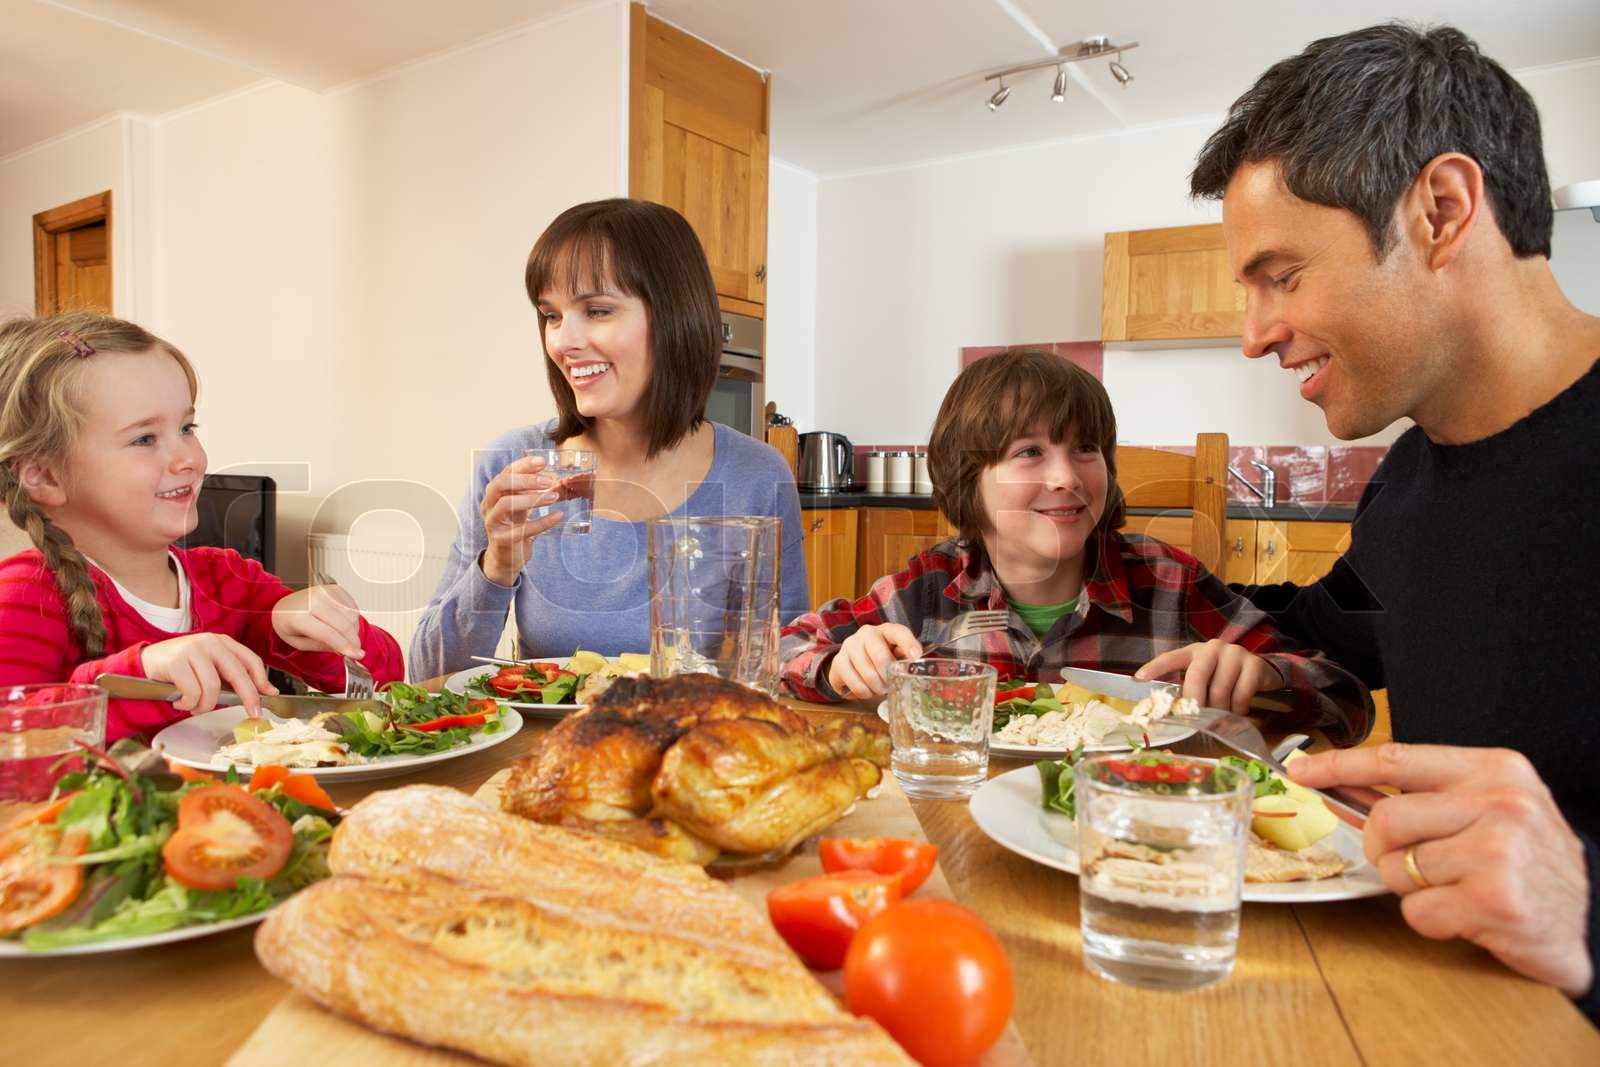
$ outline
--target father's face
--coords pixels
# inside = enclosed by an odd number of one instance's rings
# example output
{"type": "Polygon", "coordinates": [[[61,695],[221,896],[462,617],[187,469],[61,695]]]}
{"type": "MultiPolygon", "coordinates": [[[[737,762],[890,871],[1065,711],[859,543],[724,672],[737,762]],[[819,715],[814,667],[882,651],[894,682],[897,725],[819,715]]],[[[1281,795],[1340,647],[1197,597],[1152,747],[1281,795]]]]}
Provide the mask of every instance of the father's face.
{"type": "Polygon", "coordinates": [[[1375,257],[1365,229],[1352,213],[1303,201],[1286,189],[1273,162],[1242,165],[1228,185],[1223,202],[1223,224],[1232,267],[1248,293],[1243,349],[1249,357],[1274,355],[1298,384],[1300,395],[1322,408],[1330,431],[1343,440],[1374,434],[1412,411],[1431,355],[1421,300],[1416,299],[1417,267],[1403,236],[1380,264],[1375,257]]]}

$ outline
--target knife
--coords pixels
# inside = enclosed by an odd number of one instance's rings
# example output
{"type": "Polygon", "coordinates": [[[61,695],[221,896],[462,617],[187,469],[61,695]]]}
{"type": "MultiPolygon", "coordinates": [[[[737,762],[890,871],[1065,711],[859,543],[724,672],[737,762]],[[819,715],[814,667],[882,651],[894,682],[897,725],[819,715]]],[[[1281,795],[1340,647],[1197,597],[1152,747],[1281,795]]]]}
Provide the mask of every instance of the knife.
{"type": "Polygon", "coordinates": [[[1073,667],[1058,668],[1062,681],[1069,681],[1095,692],[1135,702],[1141,701],[1156,691],[1167,691],[1178,697],[1182,688],[1174,683],[1159,681],[1140,681],[1127,675],[1073,667]]]}
{"type": "MultiPolygon", "coordinates": [[[[384,701],[373,699],[356,700],[340,696],[263,695],[259,697],[261,706],[281,718],[308,720],[319,714],[360,710],[386,715],[389,707],[384,701]]],[[[181,697],[181,690],[169,683],[131,676],[102,674],[95,677],[95,683],[112,697],[173,702],[181,697]]],[[[218,693],[217,707],[241,706],[242,700],[235,692],[224,689],[218,693]]]]}

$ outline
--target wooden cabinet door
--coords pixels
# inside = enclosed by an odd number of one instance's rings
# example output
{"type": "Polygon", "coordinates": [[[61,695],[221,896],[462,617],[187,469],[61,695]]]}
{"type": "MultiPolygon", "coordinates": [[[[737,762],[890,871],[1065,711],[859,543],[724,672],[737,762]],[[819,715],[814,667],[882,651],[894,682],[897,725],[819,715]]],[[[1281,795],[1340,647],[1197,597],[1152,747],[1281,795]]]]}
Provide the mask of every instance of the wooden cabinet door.
{"type": "Polygon", "coordinates": [[[1108,341],[1222,338],[1242,336],[1246,292],[1234,278],[1220,224],[1215,224],[1106,234],[1104,252],[1102,339],[1108,341]]]}
{"type": "Polygon", "coordinates": [[[808,576],[809,604],[813,609],[836,598],[854,599],[856,595],[856,577],[859,510],[853,508],[802,510],[801,515],[804,540],[804,555],[808,576]]]}
{"type": "Polygon", "coordinates": [[[768,176],[768,82],[760,73],[712,47],[645,14],[642,5],[632,7],[630,118],[630,194],[671,206],[687,218],[704,247],[718,294],[761,305],[765,297],[768,176]]]}
{"type": "Polygon", "coordinates": [[[1259,584],[1290,582],[1300,585],[1313,583],[1329,571],[1348,546],[1350,524],[1333,522],[1260,520],[1257,524],[1256,566],[1254,581],[1259,584]]]}
{"type": "Polygon", "coordinates": [[[860,545],[857,570],[858,595],[864,594],[878,578],[902,570],[910,558],[955,534],[940,512],[931,509],[867,508],[861,510],[860,545]]]}
{"type": "Polygon", "coordinates": [[[1229,519],[1226,523],[1223,545],[1223,563],[1221,576],[1225,581],[1249,584],[1255,580],[1257,552],[1257,522],[1253,520],[1241,520],[1229,519]]]}

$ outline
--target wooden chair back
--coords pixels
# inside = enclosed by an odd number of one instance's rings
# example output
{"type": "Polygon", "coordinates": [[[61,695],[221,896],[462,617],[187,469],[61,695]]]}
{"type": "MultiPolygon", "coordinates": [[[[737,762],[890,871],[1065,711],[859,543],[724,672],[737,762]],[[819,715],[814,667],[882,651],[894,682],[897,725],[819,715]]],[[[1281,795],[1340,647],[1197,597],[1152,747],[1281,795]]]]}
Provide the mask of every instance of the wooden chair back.
{"type": "MultiPolygon", "coordinates": [[[[1148,448],[1118,446],[1115,455],[1117,478],[1129,508],[1156,508],[1191,512],[1191,538],[1185,548],[1213,573],[1221,574],[1222,548],[1226,520],[1227,434],[1203,433],[1196,436],[1194,456],[1148,448]]],[[[1142,531],[1148,524],[1131,515],[1125,527],[1142,531]]]]}

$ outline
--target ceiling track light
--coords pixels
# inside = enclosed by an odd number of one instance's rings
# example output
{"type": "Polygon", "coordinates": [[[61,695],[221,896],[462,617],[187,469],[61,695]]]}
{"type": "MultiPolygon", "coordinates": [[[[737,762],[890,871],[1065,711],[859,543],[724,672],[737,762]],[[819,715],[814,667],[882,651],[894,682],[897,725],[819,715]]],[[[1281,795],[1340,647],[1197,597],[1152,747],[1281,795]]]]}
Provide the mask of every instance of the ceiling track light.
{"type": "Polygon", "coordinates": [[[1138,41],[1119,44],[1112,42],[1107,36],[1093,36],[1075,44],[1061,48],[1055,58],[1019,65],[985,76],[984,81],[998,81],[999,87],[986,101],[989,111],[997,110],[1010,95],[1011,88],[1005,84],[1004,78],[1054,66],[1056,72],[1050,99],[1058,104],[1065,101],[1067,83],[1066,65],[1084,60],[1114,55],[1107,68],[1113,77],[1125,90],[1134,77],[1121,61],[1122,53],[1140,46],[1138,41]]]}

